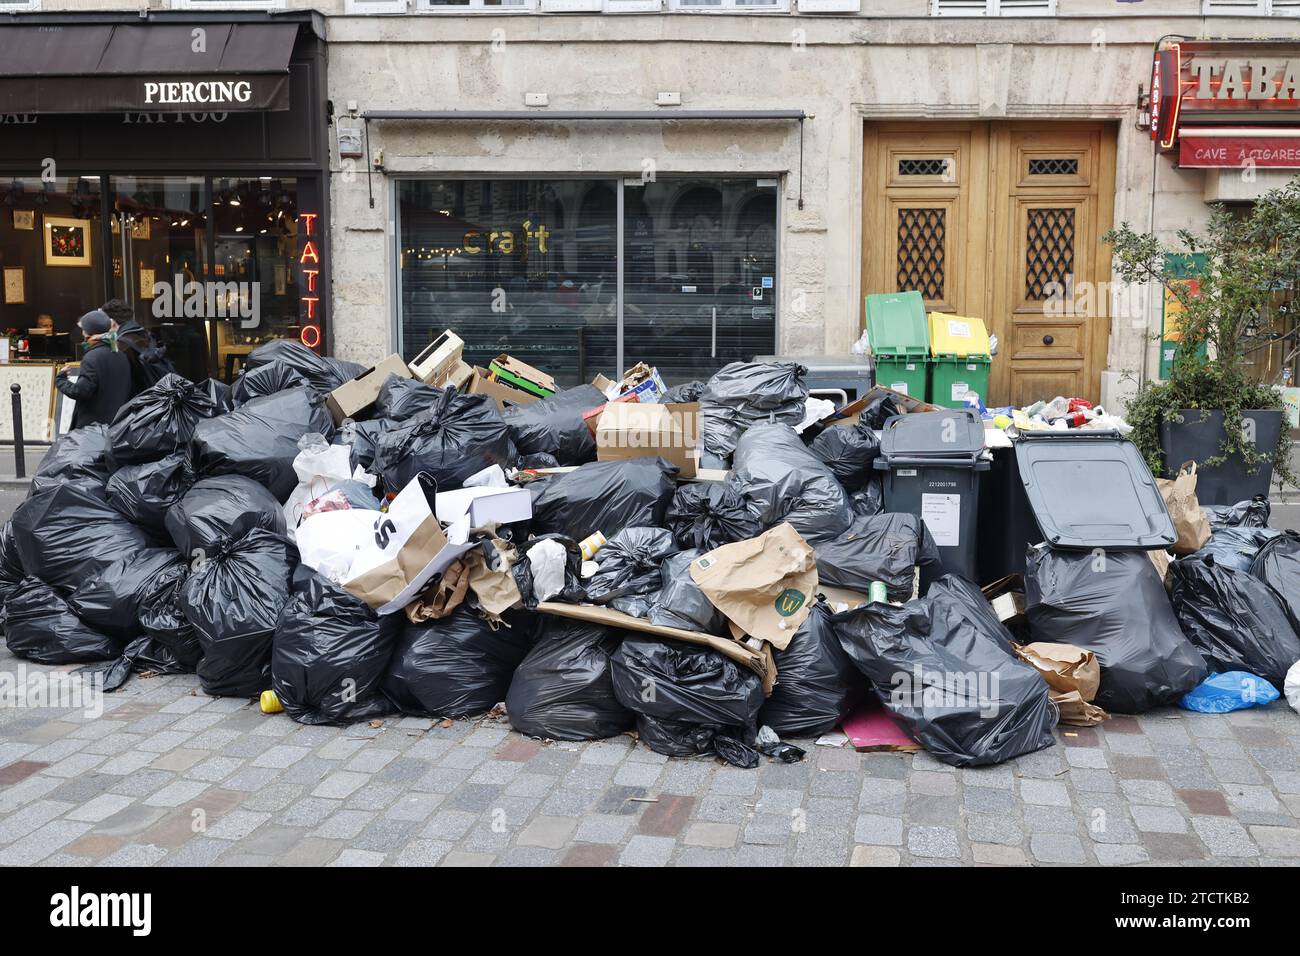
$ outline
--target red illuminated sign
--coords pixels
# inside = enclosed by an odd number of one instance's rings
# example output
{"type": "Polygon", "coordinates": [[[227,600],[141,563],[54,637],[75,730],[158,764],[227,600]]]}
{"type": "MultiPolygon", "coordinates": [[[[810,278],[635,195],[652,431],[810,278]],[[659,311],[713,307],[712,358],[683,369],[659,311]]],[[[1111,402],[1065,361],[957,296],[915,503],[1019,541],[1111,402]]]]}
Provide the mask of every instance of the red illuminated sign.
{"type": "Polygon", "coordinates": [[[321,337],[318,312],[320,300],[318,279],[321,273],[322,258],[320,252],[317,222],[320,215],[316,213],[300,213],[298,219],[300,226],[301,249],[299,255],[299,265],[301,273],[300,316],[300,337],[303,343],[315,349],[320,343],[321,337]]]}
{"type": "Polygon", "coordinates": [[[1151,135],[1162,150],[1172,148],[1177,134],[1181,100],[1180,93],[1180,49],[1177,44],[1168,49],[1157,52],[1153,64],[1151,96],[1151,135]]]}
{"type": "Polygon", "coordinates": [[[1300,168],[1300,136],[1269,135],[1266,130],[1260,135],[1199,135],[1190,129],[1184,131],[1179,144],[1179,165],[1188,168],[1245,168],[1251,166],[1262,168],[1300,168]]]}

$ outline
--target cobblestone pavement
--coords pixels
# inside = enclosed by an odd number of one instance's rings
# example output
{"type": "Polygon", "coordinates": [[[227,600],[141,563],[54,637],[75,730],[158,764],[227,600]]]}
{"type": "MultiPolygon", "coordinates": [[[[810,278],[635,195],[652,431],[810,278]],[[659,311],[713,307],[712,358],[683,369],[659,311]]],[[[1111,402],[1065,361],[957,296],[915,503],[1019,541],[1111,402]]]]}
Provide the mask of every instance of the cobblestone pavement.
{"type": "MultiPolygon", "coordinates": [[[[299,726],[284,715],[264,716],[252,702],[205,697],[193,675],[135,679],[103,701],[103,715],[91,718],[79,710],[0,708],[0,865],[756,865],[1113,864],[1162,863],[1253,865],[1300,865],[1300,718],[1280,701],[1261,709],[1211,717],[1170,709],[1110,721],[1101,729],[1061,728],[1057,746],[992,769],[954,770],[924,755],[864,754],[810,744],[805,762],[743,771],[706,759],[666,759],[624,737],[585,744],[543,743],[514,734],[503,721],[454,722],[402,719],[338,728],[299,726]]],[[[0,673],[17,674],[20,662],[0,649],[0,673]]],[[[72,669],[25,666],[28,673],[72,669]]]]}

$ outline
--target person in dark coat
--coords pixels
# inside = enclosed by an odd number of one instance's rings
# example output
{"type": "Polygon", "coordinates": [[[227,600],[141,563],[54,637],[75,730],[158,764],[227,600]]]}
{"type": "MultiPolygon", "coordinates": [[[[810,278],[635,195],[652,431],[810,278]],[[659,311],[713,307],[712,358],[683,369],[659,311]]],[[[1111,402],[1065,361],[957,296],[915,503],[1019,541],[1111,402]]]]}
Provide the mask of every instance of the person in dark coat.
{"type": "Polygon", "coordinates": [[[115,350],[110,334],[113,322],[103,310],[94,310],[82,316],[77,322],[84,336],[84,353],[74,382],[69,376],[70,366],[63,366],[56,378],[56,386],[61,393],[76,402],[72,423],[73,430],[92,423],[110,424],[123,404],[130,400],[132,387],[130,364],[126,356],[115,350]]]}
{"type": "Polygon", "coordinates": [[[141,326],[135,318],[131,307],[119,299],[112,299],[102,304],[101,309],[111,320],[118,351],[127,356],[131,371],[131,398],[154,384],[164,375],[175,370],[165,355],[165,348],[161,347],[152,332],[141,326]]]}

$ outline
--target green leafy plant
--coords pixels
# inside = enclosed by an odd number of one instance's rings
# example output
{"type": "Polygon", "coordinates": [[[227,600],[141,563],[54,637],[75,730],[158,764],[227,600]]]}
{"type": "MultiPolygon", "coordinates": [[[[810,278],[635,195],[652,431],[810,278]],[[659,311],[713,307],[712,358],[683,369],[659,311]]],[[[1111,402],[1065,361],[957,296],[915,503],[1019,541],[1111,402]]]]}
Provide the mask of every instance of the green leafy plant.
{"type": "Polygon", "coordinates": [[[1223,411],[1226,437],[1219,455],[1202,464],[1215,465],[1239,457],[1253,474],[1263,464],[1272,463],[1275,482],[1297,483],[1289,463],[1289,437],[1285,428],[1276,448],[1260,451],[1243,427],[1243,410],[1282,408],[1281,395],[1273,386],[1252,380],[1247,356],[1259,345],[1262,319],[1289,294],[1300,288],[1300,179],[1264,195],[1246,215],[1217,204],[1201,234],[1181,229],[1172,248],[1150,234],[1138,233],[1126,223],[1101,237],[1113,250],[1115,275],[1129,282],[1158,283],[1181,303],[1180,338],[1167,381],[1144,383],[1128,405],[1125,416],[1134,429],[1130,437],[1156,475],[1162,473],[1165,465],[1159,437],[1161,423],[1182,421],[1181,410],[1223,411]],[[1193,293],[1181,263],[1198,254],[1204,256],[1204,267],[1195,274],[1198,286],[1193,293]]]}

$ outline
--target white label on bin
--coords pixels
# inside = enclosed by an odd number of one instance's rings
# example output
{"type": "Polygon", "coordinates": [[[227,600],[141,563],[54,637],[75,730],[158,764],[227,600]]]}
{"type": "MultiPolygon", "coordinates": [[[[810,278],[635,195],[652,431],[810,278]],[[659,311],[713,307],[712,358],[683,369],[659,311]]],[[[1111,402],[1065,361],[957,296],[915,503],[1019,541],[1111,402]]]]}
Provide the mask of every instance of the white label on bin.
{"type": "Polygon", "coordinates": [[[961,496],[956,494],[922,494],[921,517],[939,547],[957,547],[960,543],[960,504],[961,496]]]}
{"type": "Polygon", "coordinates": [[[918,473],[916,469],[900,469],[896,471],[896,475],[900,477],[916,477],[918,473]]]}
{"type": "Polygon", "coordinates": [[[907,382],[896,382],[891,384],[890,389],[905,395],[908,395],[907,382]]]}
{"type": "Polygon", "coordinates": [[[963,401],[969,392],[969,387],[967,383],[955,382],[951,385],[951,401],[963,401]]]}
{"type": "Polygon", "coordinates": [[[947,321],[948,335],[952,337],[967,338],[971,337],[970,323],[963,321],[949,319],[947,321]]]}

